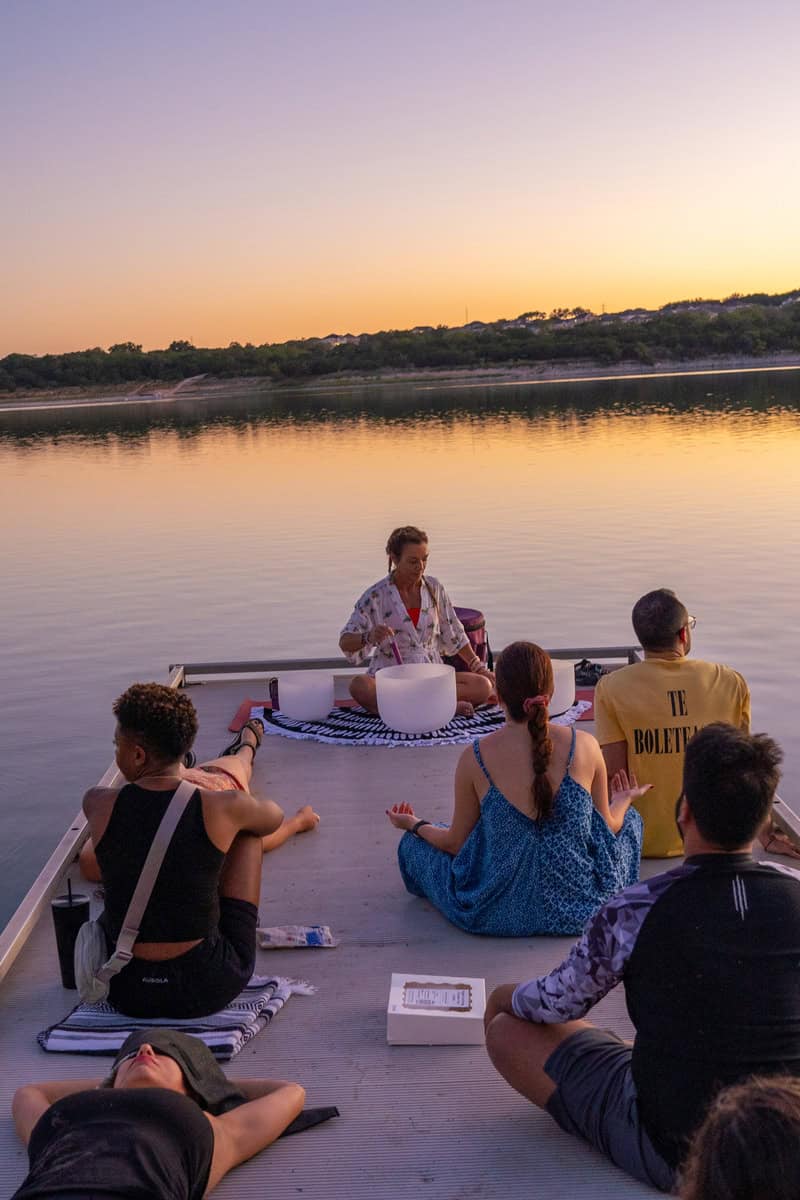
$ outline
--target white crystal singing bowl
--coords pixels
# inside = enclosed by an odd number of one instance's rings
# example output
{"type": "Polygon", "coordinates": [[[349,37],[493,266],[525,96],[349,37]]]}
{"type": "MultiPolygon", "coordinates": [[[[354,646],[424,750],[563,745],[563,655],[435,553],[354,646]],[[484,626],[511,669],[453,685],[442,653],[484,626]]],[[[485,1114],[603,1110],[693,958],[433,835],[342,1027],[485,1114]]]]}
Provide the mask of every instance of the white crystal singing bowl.
{"type": "Polygon", "coordinates": [[[575,704],[575,675],[574,671],[575,663],[571,660],[563,660],[552,658],[552,664],[555,689],[549,707],[549,713],[551,717],[561,715],[575,704]]]}
{"type": "Polygon", "coordinates": [[[443,664],[415,663],[383,668],[376,673],[377,701],[380,715],[385,724],[396,731],[412,734],[436,731],[448,724],[454,716],[456,707],[456,685],[454,668],[443,664]]]}
{"type": "Polygon", "coordinates": [[[279,700],[281,713],[289,718],[306,721],[318,721],[326,719],[334,705],[334,685],[333,676],[326,672],[304,672],[281,677],[279,683],[279,700]]]}

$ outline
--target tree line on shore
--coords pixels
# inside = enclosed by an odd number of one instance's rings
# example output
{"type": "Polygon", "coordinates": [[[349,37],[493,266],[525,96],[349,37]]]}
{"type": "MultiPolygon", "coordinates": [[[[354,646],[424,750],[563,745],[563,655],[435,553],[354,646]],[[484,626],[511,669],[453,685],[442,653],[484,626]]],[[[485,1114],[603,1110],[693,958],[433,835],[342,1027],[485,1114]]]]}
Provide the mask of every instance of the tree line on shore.
{"type": "Polygon", "coordinates": [[[174,341],[165,349],[146,351],[132,342],[68,353],[42,356],[11,354],[0,360],[0,391],[63,388],[176,381],[203,374],[224,378],[257,376],[279,383],[340,374],[374,373],[381,370],[479,368],[579,361],[598,365],[671,363],[717,356],[763,356],[783,352],[800,353],[800,291],[775,295],[732,296],[723,301],[686,301],[668,305],[658,311],[636,310],[599,316],[583,308],[554,310],[549,316],[535,312],[486,324],[478,322],[457,329],[444,326],[319,339],[315,338],[260,345],[233,343],[223,348],[199,348],[186,341],[174,341]]]}

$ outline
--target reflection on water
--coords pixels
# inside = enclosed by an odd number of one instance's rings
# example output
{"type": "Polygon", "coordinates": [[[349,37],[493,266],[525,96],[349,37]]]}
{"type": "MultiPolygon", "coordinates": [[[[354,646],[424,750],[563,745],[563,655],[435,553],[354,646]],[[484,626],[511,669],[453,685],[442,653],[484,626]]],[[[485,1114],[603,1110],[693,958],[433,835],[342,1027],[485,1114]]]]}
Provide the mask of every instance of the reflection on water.
{"type": "Polygon", "coordinates": [[[0,405],[0,442],[9,438],[18,444],[48,438],[57,439],[77,435],[83,438],[132,437],[170,429],[189,437],[213,426],[316,421],[327,418],[378,423],[436,418],[453,421],[514,413],[537,419],[544,416],[593,417],[598,413],[686,413],[732,411],[768,412],[774,409],[796,409],[800,402],[800,374],[761,372],[702,376],[669,376],[575,383],[467,385],[447,384],[438,389],[429,384],[360,385],[347,391],[324,385],[303,389],[258,389],[228,393],[211,393],[199,399],[181,393],[171,402],[51,410],[39,409],[3,414],[0,405]]]}
{"type": "Polygon", "coordinates": [[[787,751],[787,799],[800,777],[800,743],[790,711],[798,646],[794,616],[799,571],[791,545],[797,495],[793,481],[800,434],[800,387],[794,376],[764,374],[430,392],[404,385],[345,393],[286,391],[148,406],[7,414],[0,418],[0,495],[4,517],[4,585],[0,599],[5,637],[3,805],[0,814],[0,920],[4,919],[77,808],[81,791],[99,775],[110,759],[110,702],[133,678],[163,678],[168,663],[181,660],[331,654],[356,594],[383,572],[386,533],[406,521],[430,531],[432,573],[442,578],[457,602],[484,609],[494,646],[524,635],[550,645],[627,641],[631,604],[644,589],[672,585],[697,615],[696,653],[730,662],[746,673],[754,692],[754,721],[779,736],[787,751]]]}

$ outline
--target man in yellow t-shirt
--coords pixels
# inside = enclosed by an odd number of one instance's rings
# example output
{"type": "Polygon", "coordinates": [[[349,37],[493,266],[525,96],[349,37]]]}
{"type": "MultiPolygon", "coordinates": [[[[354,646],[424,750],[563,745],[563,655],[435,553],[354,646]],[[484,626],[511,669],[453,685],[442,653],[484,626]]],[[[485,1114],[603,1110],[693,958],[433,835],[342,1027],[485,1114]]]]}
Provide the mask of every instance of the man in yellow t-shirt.
{"type": "Polygon", "coordinates": [[[653,783],[652,790],[635,802],[644,820],[643,857],[665,857],[683,854],[682,840],[675,823],[676,804],[681,794],[684,753],[689,740],[702,726],[721,721],[750,732],[750,693],[743,676],[728,666],[688,658],[695,619],[670,589],[657,589],[638,599],[632,614],[633,628],[644,651],[644,661],[611,672],[597,683],[594,700],[596,734],[602,748],[610,779],[621,768],[635,775],[639,783],[653,783]]]}

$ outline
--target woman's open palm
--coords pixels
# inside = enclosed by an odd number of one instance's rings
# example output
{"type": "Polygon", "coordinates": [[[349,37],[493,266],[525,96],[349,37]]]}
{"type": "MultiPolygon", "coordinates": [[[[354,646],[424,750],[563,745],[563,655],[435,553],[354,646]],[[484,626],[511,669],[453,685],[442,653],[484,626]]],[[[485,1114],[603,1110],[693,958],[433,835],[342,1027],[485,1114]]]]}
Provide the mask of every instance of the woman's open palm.
{"type": "Polygon", "coordinates": [[[390,822],[397,828],[406,831],[410,830],[417,820],[417,818],[411,805],[405,801],[394,805],[390,809],[385,810],[390,822]]]}
{"type": "Polygon", "coordinates": [[[624,803],[629,804],[643,795],[652,788],[653,784],[638,785],[636,777],[632,772],[629,777],[625,770],[620,770],[613,775],[611,782],[611,792],[610,803],[617,805],[624,803]]]}

